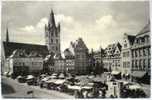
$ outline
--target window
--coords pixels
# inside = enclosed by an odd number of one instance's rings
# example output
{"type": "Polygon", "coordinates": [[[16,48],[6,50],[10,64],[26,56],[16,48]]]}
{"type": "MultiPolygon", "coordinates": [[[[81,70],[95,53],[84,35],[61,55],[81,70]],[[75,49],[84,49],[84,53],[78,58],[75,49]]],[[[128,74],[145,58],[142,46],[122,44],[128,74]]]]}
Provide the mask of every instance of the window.
{"type": "Polygon", "coordinates": [[[51,39],[51,43],[53,43],[53,39],[51,39]]]}
{"type": "Polygon", "coordinates": [[[53,51],[54,50],[54,46],[52,46],[53,51]]]}
{"type": "Polygon", "coordinates": [[[142,56],[142,49],[139,49],[139,56],[142,56]]]}
{"type": "Polygon", "coordinates": [[[148,68],[150,68],[150,59],[148,59],[148,68]]]}
{"type": "Polygon", "coordinates": [[[143,69],[145,69],[145,65],[146,67],[145,63],[146,65],[145,60],[145,58],[143,61],[143,69]]]}
{"type": "Polygon", "coordinates": [[[143,52],[143,56],[146,56],[146,49],[144,47],[143,52]]]}
{"type": "Polygon", "coordinates": [[[135,52],[135,57],[137,57],[137,51],[133,51],[135,52]]]}
{"type": "Polygon", "coordinates": [[[142,43],[146,42],[145,41],[145,38],[142,38],[142,43]]]}
{"type": "Polygon", "coordinates": [[[137,62],[137,60],[135,60],[135,68],[137,68],[138,67],[137,62]]]}
{"type": "Polygon", "coordinates": [[[57,38],[58,34],[57,31],[55,35],[56,35],[57,38]]]}
{"type": "Polygon", "coordinates": [[[126,42],[124,45],[124,48],[128,47],[127,46],[126,42]]]}
{"type": "Polygon", "coordinates": [[[125,52],[123,52],[123,57],[125,57],[125,52]]]}
{"type": "Polygon", "coordinates": [[[142,63],[141,65],[142,61],[143,60],[139,60],[139,69],[142,69],[142,63]]]}
{"type": "Polygon", "coordinates": [[[130,65],[130,62],[127,62],[127,66],[129,69],[130,65]]]}
{"type": "Polygon", "coordinates": [[[51,34],[52,37],[54,35],[52,31],[51,34]]]}
{"type": "Polygon", "coordinates": [[[132,67],[134,70],[135,63],[133,59],[132,63],[132,67]]]}
{"type": "Polygon", "coordinates": [[[58,39],[56,39],[56,43],[58,43],[58,39]]]}
{"type": "Polygon", "coordinates": [[[58,50],[58,47],[56,45],[56,50],[58,50]]]}

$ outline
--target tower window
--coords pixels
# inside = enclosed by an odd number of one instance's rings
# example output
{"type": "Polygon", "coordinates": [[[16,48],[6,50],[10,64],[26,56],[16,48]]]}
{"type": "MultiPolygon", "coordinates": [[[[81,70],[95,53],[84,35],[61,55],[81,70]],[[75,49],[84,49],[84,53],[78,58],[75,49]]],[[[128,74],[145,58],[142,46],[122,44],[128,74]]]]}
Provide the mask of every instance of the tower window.
{"type": "Polygon", "coordinates": [[[56,43],[58,43],[58,40],[56,38],[56,43]]]}
{"type": "Polygon", "coordinates": [[[58,47],[56,45],[56,50],[58,50],[58,47]]]}
{"type": "Polygon", "coordinates": [[[51,36],[53,36],[53,32],[52,31],[51,36]]]}
{"type": "Polygon", "coordinates": [[[53,39],[51,39],[51,43],[53,43],[53,39]]]}
{"type": "Polygon", "coordinates": [[[56,38],[58,35],[58,33],[56,33],[56,38]]]}

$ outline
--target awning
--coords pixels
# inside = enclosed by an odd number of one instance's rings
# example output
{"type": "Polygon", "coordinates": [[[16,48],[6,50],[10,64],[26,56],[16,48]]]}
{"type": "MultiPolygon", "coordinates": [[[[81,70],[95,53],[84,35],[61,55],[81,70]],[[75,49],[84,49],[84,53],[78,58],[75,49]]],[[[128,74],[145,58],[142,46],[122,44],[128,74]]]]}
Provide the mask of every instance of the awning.
{"type": "Polygon", "coordinates": [[[141,78],[142,77],[147,73],[143,71],[133,71],[131,74],[132,76],[141,78]]]}
{"type": "Polygon", "coordinates": [[[141,89],[141,86],[137,85],[129,85],[129,89],[133,89],[131,90],[136,89],[134,90],[138,89],[141,89]]]}
{"type": "Polygon", "coordinates": [[[120,72],[118,71],[112,71],[111,74],[116,75],[120,74],[120,72]]]}
{"type": "Polygon", "coordinates": [[[58,80],[54,82],[56,83],[54,84],[62,84],[67,80],[58,80]]]}
{"type": "Polygon", "coordinates": [[[81,90],[81,87],[79,86],[73,85],[75,86],[68,85],[68,89],[77,90],[81,90]]]}
{"type": "Polygon", "coordinates": [[[92,89],[94,87],[88,86],[83,86],[82,89],[92,89]]]}
{"type": "Polygon", "coordinates": [[[27,75],[29,76],[25,79],[33,79],[35,77],[32,75],[27,75]]]}
{"type": "Polygon", "coordinates": [[[7,76],[8,75],[12,75],[12,72],[8,72],[7,76]]]}
{"type": "Polygon", "coordinates": [[[55,83],[57,81],[55,79],[51,79],[47,81],[45,82],[47,83],[55,83]]]}

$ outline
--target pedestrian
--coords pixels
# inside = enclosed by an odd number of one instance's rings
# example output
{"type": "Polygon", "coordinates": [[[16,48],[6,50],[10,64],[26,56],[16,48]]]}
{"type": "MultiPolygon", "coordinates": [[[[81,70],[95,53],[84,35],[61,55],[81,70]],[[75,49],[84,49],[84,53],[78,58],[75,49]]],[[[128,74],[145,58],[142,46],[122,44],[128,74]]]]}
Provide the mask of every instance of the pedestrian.
{"type": "Polygon", "coordinates": [[[75,90],[74,94],[75,98],[79,98],[79,91],[77,90],[75,90]]]}

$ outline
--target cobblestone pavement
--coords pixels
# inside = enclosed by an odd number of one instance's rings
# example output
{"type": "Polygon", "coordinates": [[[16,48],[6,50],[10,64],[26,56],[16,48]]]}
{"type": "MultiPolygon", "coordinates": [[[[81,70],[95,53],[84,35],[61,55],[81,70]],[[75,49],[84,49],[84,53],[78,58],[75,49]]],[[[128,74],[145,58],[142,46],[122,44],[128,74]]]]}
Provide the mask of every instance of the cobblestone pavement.
{"type": "Polygon", "coordinates": [[[57,99],[61,98],[66,99],[70,99],[74,98],[74,97],[67,94],[56,91],[44,89],[42,89],[37,86],[29,86],[25,83],[18,83],[17,80],[9,79],[11,78],[2,77],[2,96],[5,98],[44,98],[57,99]],[[32,96],[32,94],[27,94],[28,91],[32,91],[34,92],[32,96]]]}

